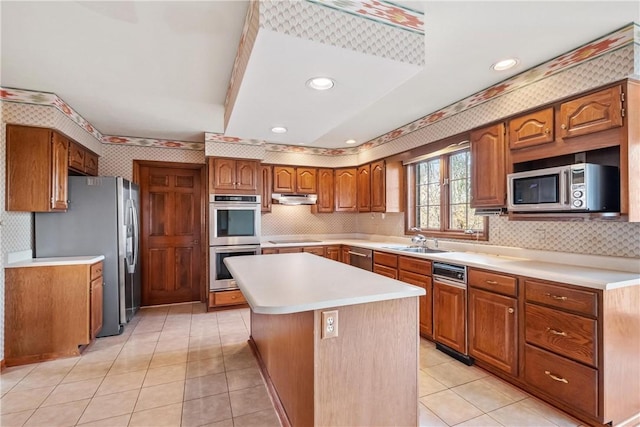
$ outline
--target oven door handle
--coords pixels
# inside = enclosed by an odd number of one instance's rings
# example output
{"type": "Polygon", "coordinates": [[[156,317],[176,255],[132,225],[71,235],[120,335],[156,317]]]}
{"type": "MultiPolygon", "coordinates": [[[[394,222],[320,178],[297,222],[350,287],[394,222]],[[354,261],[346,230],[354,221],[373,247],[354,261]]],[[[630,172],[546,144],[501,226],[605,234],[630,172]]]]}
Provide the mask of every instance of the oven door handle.
{"type": "Polygon", "coordinates": [[[228,247],[221,247],[211,246],[212,250],[216,253],[233,253],[237,252],[256,251],[256,253],[260,253],[260,246],[251,245],[243,246],[238,246],[234,245],[232,248],[228,247]]]}

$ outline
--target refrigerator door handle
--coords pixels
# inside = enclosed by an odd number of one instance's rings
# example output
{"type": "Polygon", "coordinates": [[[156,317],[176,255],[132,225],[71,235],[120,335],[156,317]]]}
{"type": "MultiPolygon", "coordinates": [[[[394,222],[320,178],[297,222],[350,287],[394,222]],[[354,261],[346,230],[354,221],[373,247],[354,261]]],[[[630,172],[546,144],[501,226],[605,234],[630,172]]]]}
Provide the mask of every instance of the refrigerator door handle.
{"type": "Polygon", "coordinates": [[[138,262],[139,242],[139,237],[140,229],[139,231],[138,213],[137,208],[133,199],[131,201],[131,205],[133,221],[133,236],[134,240],[133,249],[133,259],[132,264],[129,269],[129,273],[134,273],[138,262]]]}

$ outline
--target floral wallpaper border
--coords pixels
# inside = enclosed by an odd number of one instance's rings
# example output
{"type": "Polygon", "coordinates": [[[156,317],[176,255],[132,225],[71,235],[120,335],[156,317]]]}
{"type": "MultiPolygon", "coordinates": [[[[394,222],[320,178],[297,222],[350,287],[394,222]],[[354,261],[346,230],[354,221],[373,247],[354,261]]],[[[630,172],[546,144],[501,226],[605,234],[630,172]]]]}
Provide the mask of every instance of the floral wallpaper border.
{"type": "Polygon", "coordinates": [[[306,0],[309,2],[359,16],[395,27],[422,35],[424,34],[424,15],[422,12],[405,7],[382,0],[306,0]]]}
{"type": "MultiPolygon", "coordinates": [[[[625,47],[633,43],[640,46],[640,23],[630,23],[630,24],[580,47],[472,95],[410,123],[356,147],[341,149],[329,149],[275,144],[253,139],[244,139],[218,133],[205,132],[205,141],[257,145],[264,145],[266,150],[280,152],[289,152],[332,156],[353,155],[383,144],[488,101],[593,59],[625,47]]],[[[191,142],[120,136],[111,136],[103,135],[59,97],[56,94],[19,89],[0,87],[0,100],[4,101],[53,106],[65,114],[79,126],[103,143],[197,150],[204,150],[204,142],[191,142]]]]}

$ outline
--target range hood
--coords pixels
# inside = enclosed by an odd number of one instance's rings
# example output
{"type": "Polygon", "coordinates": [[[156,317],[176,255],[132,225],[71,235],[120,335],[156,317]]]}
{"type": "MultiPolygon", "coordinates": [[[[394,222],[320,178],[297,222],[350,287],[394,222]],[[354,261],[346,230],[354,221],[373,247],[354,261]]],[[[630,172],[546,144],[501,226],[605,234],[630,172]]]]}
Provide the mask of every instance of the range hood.
{"type": "Polygon", "coordinates": [[[283,194],[273,193],[272,198],[280,204],[285,205],[312,205],[316,204],[317,200],[317,195],[313,194],[302,195],[292,194],[283,194]]]}

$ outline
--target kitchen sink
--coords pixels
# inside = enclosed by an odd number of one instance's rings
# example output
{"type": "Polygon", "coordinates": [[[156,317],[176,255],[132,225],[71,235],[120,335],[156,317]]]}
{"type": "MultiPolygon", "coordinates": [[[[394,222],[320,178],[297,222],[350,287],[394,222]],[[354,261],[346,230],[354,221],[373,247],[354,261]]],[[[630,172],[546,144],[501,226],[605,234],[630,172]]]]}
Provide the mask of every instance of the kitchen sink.
{"type": "Polygon", "coordinates": [[[427,248],[426,247],[400,246],[388,246],[387,249],[392,249],[406,252],[417,253],[426,253],[424,254],[433,253],[439,253],[448,252],[444,250],[443,250],[427,248]]]}

